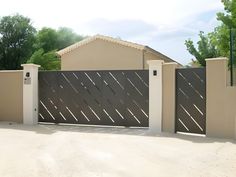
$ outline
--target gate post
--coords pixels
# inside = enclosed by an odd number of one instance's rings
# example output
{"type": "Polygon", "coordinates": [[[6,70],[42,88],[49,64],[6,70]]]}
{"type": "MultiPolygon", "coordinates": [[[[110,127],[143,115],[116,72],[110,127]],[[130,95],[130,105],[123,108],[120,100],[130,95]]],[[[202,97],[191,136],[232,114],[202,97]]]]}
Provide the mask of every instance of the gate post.
{"type": "Polygon", "coordinates": [[[39,65],[31,64],[24,64],[20,65],[23,67],[23,124],[32,125],[34,125],[38,123],[38,68],[40,67],[39,65]]]}
{"type": "Polygon", "coordinates": [[[162,95],[163,95],[163,99],[162,125],[163,126],[162,129],[163,132],[175,133],[175,125],[176,115],[175,117],[176,109],[176,70],[178,66],[179,65],[175,62],[168,62],[170,63],[165,63],[163,66],[163,83],[162,81],[163,86],[163,90],[162,95]]]}
{"type": "Polygon", "coordinates": [[[149,66],[149,130],[153,133],[161,133],[162,129],[162,66],[164,62],[165,61],[159,60],[150,60],[147,62],[149,66]]]}

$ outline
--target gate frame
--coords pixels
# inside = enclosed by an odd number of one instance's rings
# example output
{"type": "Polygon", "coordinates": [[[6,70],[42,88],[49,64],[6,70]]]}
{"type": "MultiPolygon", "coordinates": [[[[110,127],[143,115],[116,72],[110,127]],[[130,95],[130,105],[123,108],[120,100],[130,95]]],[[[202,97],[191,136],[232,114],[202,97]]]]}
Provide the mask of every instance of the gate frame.
{"type": "Polygon", "coordinates": [[[77,124],[113,126],[136,127],[148,127],[149,119],[148,120],[149,90],[148,84],[149,76],[149,70],[87,70],[85,71],[41,71],[39,77],[39,87],[40,91],[39,98],[41,102],[39,104],[40,108],[39,117],[40,122],[60,123],[71,124],[77,124]],[[61,102],[56,98],[62,98],[61,102]],[[72,97],[76,98],[72,102],[72,97]],[[55,91],[50,90],[53,87],[55,91]]]}
{"type": "Polygon", "coordinates": [[[206,107],[207,91],[207,82],[206,71],[206,67],[198,67],[196,68],[176,68],[175,73],[175,81],[176,79],[175,86],[175,92],[176,90],[175,95],[175,127],[174,131],[175,133],[179,132],[182,133],[193,134],[206,135],[206,127],[207,129],[206,125],[207,121],[206,122],[207,117],[206,112],[206,107]],[[204,115],[205,113],[204,117],[205,119],[204,128],[204,133],[196,133],[189,131],[191,132],[182,132],[177,130],[178,120],[177,113],[178,103],[177,105],[178,98],[177,100],[178,93],[177,86],[178,82],[177,78],[178,70],[182,70],[180,69],[184,70],[188,70],[189,69],[189,70],[193,69],[191,70],[198,69],[204,69],[205,75],[205,100],[204,98],[205,104],[205,110],[204,115]]]}

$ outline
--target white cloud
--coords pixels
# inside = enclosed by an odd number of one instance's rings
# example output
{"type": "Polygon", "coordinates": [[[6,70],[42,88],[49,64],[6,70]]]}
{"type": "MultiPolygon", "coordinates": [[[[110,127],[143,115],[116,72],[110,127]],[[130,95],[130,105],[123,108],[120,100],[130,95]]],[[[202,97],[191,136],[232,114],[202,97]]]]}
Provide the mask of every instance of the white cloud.
{"type": "Polygon", "coordinates": [[[175,58],[185,58],[179,61],[187,64],[187,58],[190,58],[183,45],[185,39],[191,37],[196,38],[197,34],[199,30],[203,30],[210,31],[217,22],[216,22],[215,18],[207,19],[204,17],[199,17],[203,14],[212,13],[224,9],[220,0],[98,0],[39,0],[8,0],[1,2],[0,11],[0,16],[3,16],[16,13],[28,16],[33,20],[35,26],[39,28],[46,26],[56,28],[62,26],[70,27],[80,34],[90,35],[100,33],[109,35],[118,36],[127,40],[132,40],[136,42],[141,42],[159,50],[168,51],[167,54],[172,56],[175,58]],[[172,52],[170,46],[174,45],[179,45],[174,48],[179,48],[180,52],[172,52]],[[177,42],[170,42],[171,39],[177,42]],[[164,46],[159,46],[161,42],[164,46]]]}
{"type": "Polygon", "coordinates": [[[222,8],[220,0],[149,0],[80,0],[67,0],[63,1],[55,0],[37,0],[10,0],[1,2],[0,15],[6,15],[18,12],[27,15],[33,19],[38,26],[43,26],[49,24],[57,26],[64,25],[73,26],[77,24],[82,24],[88,21],[95,19],[120,20],[141,20],[151,24],[160,25],[173,25],[177,23],[182,23],[182,21],[191,21],[192,16],[211,10],[222,8]]]}

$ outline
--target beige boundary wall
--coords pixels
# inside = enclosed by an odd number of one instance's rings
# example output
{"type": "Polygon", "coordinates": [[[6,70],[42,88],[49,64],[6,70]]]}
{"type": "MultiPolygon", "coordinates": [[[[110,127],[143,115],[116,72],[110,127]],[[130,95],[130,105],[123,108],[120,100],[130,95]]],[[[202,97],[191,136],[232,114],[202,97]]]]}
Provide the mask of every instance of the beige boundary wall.
{"type": "Polygon", "coordinates": [[[236,138],[236,87],[227,86],[227,70],[228,60],[225,58],[216,58],[214,59],[207,59],[206,70],[206,74],[207,86],[206,90],[207,94],[206,109],[206,135],[210,137],[231,138],[236,138]]]}
{"type": "Polygon", "coordinates": [[[21,123],[23,122],[23,81],[22,83],[23,77],[23,71],[0,71],[0,121],[14,122],[21,123]]]}

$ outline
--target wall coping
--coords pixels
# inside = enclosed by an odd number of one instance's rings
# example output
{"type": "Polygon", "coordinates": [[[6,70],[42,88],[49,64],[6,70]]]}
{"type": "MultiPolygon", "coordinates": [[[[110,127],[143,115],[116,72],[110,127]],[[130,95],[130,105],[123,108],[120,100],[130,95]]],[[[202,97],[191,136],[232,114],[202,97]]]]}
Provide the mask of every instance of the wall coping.
{"type": "Polygon", "coordinates": [[[0,70],[0,73],[12,73],[23,72],[23,70],[0,70]]]}
{"type": "Polygon", "coordinates": [[[169,62],[167,63],[162,64],[164,65],[178,65],[178,63],[174,62],[169,62]]]}
{"type": "Polygon", "coordinates": [[[164,61],[162,60],[148,60],[147,62],[149,66],[158,66],[164,64],[164,61]]]}
{"type": "Polygon", "coordinates": [[[35,68],[35,67],[39,68],[41,66],[39,65],[34,64],[30,63],[28,64],[21,64],[22,67],[31,67],[35,68]]]}
{"type": "Polygon", "coordinates": [[[207,61],[224,61],[229,59],[225,57],[219,57],[217,58],[212,58],[204,59],[207,61]]]}

